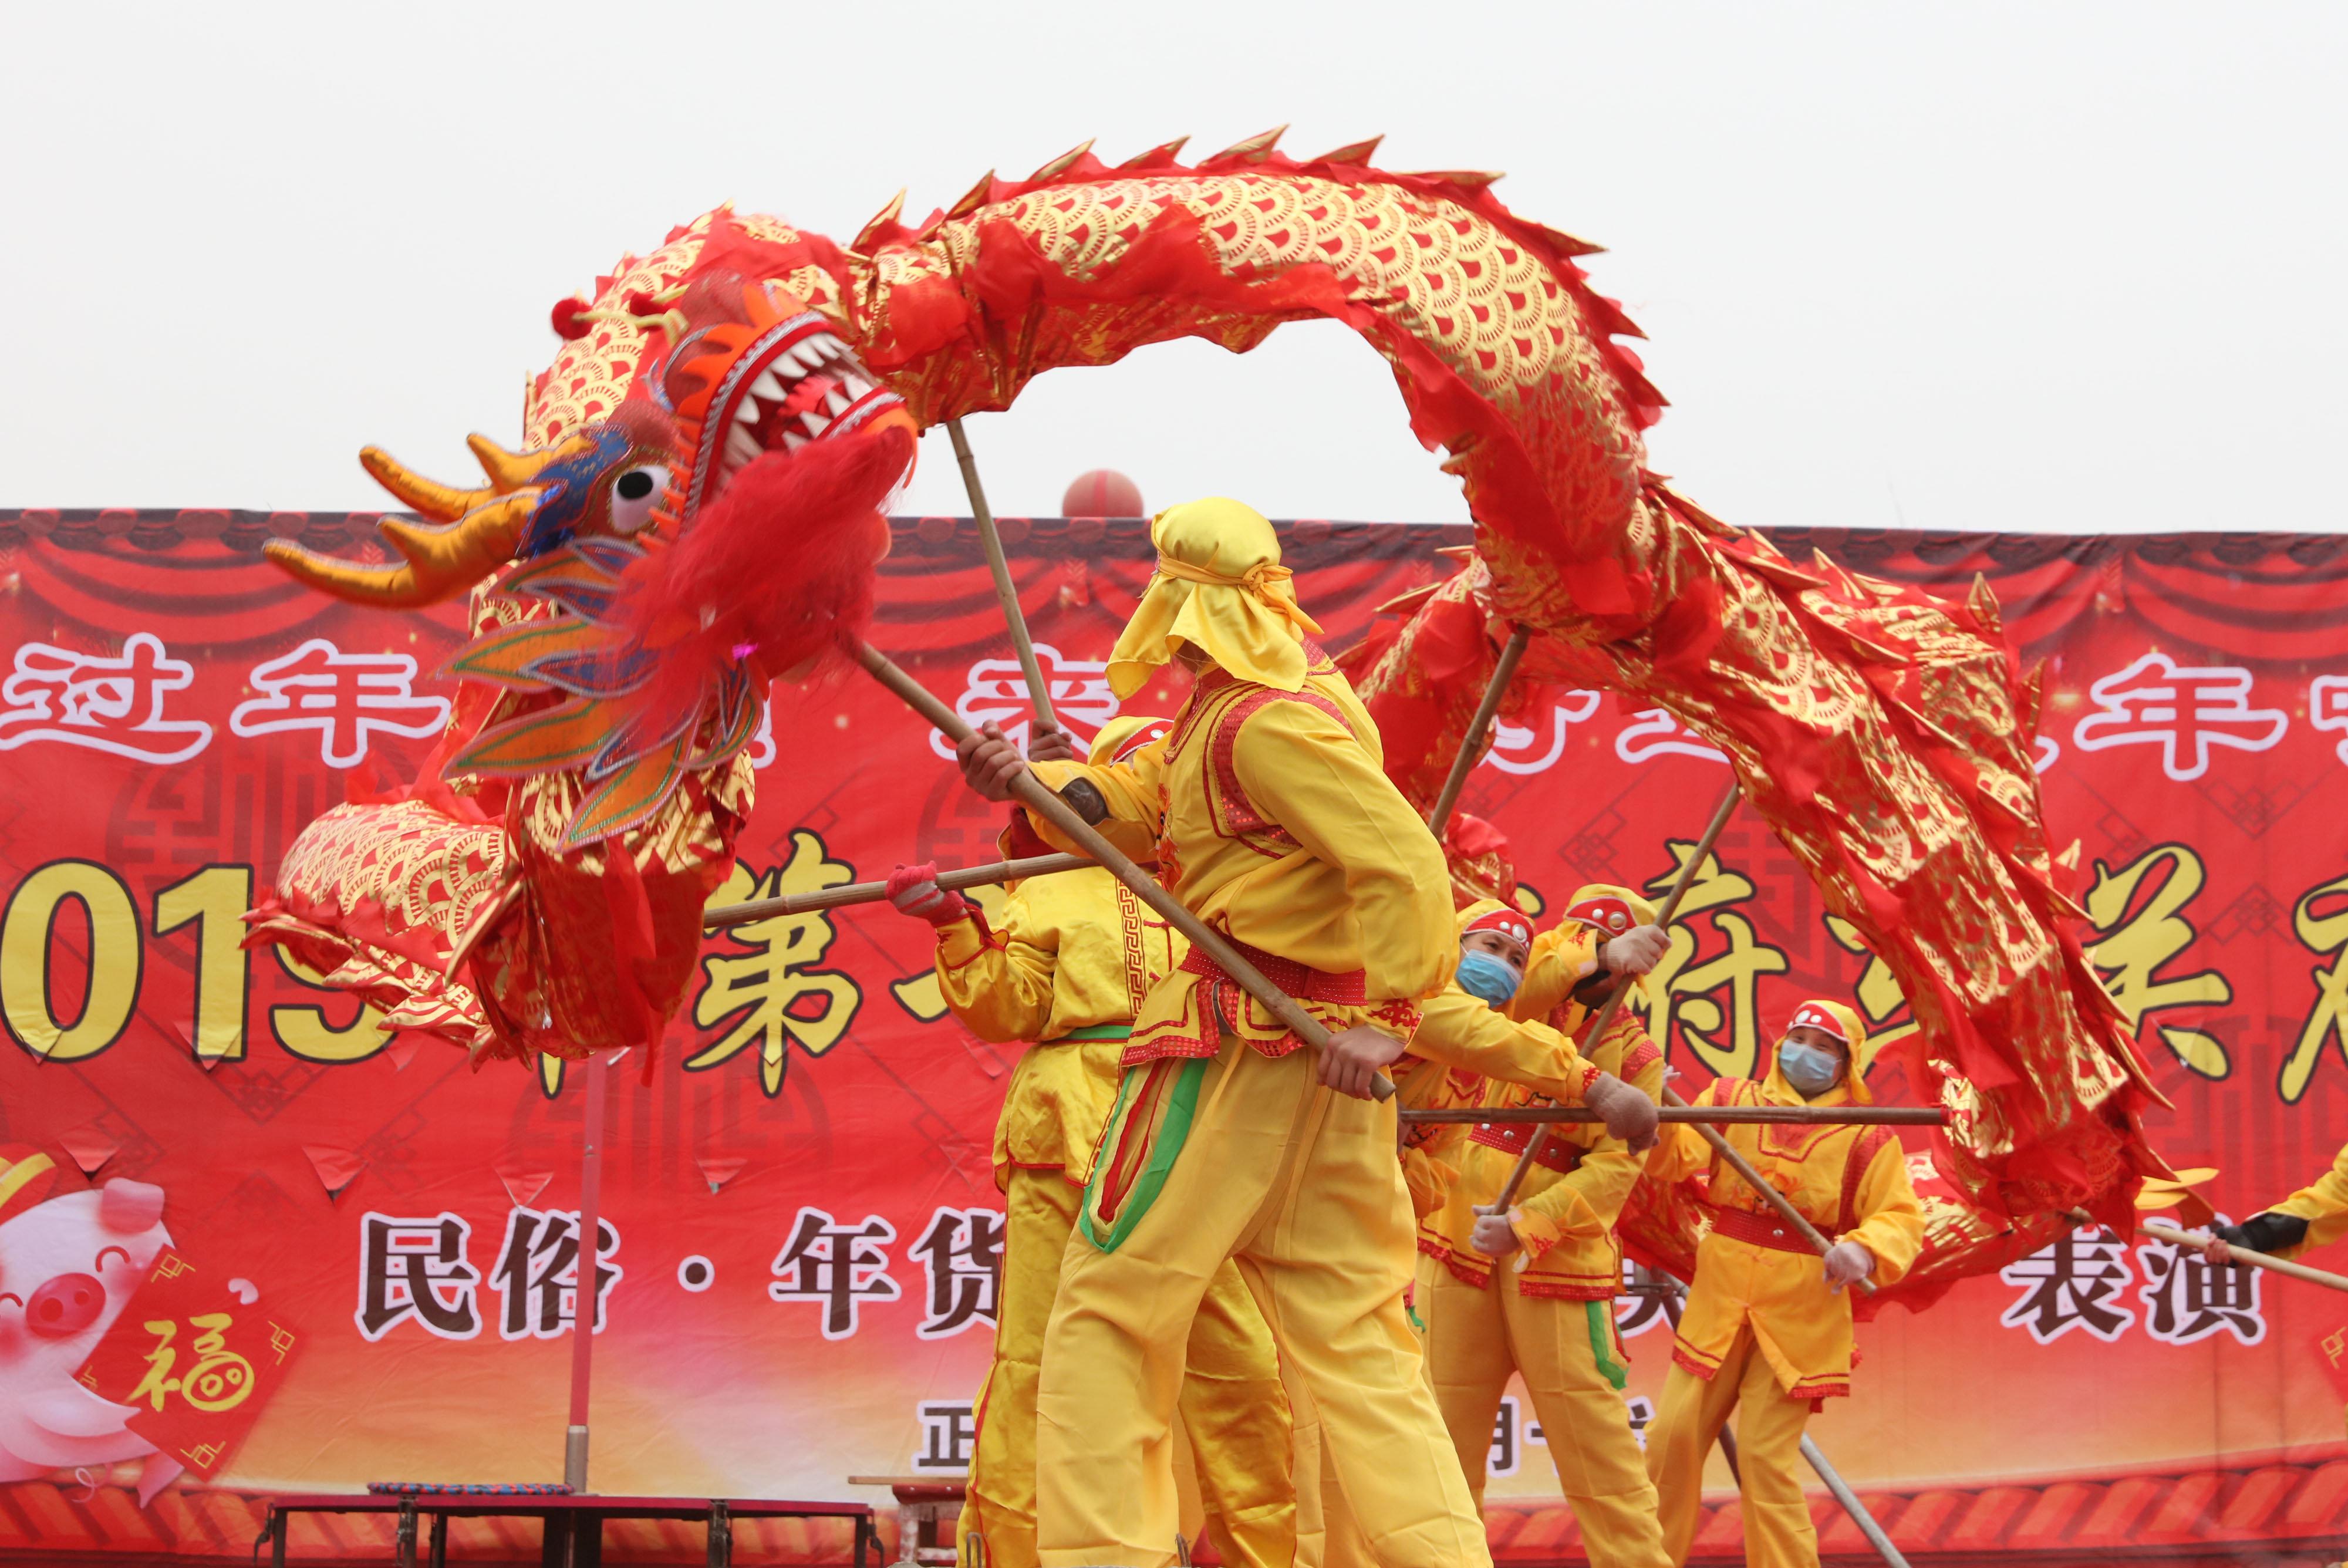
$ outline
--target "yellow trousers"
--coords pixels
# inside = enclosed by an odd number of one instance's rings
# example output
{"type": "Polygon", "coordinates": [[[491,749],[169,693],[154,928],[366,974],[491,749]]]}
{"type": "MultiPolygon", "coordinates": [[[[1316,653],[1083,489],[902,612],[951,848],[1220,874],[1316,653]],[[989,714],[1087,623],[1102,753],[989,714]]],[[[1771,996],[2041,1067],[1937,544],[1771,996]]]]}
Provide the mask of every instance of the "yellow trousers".
{"type": "Polygon", "coordinates": [[[1274,1061],[1228,1037],[1218,1058],[1128,1068],[1067,1255],[1046,1339],[1038,1410],[1039,1554],[1045,1568],[1163,1568],[1171,1561],[1177,1507],[1169,1438],[1190,1320],[1213,1275],[1233,1259],[1270,1324],[1283,1360],[1310,1395],[1343,1493],[1385,1568],[1487,1568],[1486,1538],[1430,1393],[1401,1300],[1414,1254],[1415,1222],[1395,1156],[1395,1119],[1391,1107],[1335,1095],[1315,1082],[1313,1053],[1302,1049],[1274,1061]]]}
{"type": "Polygon", "coordinates": [[[1649,1430],[1645,1464],[1657,1490],[1664,1545],[1674,1563],[1684,1562],[1698,1526],[1704,1461],[1734,1409],[1746,1560],[1750,1568],[1816,1568],[1819,1561],[1815,1529],[1799,1478],[1800,1441],[1810,1413],[1809,1401],[1788,1398],[1747,1326],[1741,1329],[1713,1378],[1704,1380],[1675,1364],[1668,1377],[1662,1408],[1649,1430]]]}
{"type": "MultiPolygon", "coordinates": [[[[1431,1382],[1472,1492],[1481,1503],[1497,1414],[1511,1373],[1522,1375],[1564,1494],[1581,1526],[1591,1561],[1613,1568],[1671,1568],[1657,1519],[1656,1491],[1647,1476],[1623,1398],[1599,1368],[1590,1308],[1612,1317],[1612,1304],[1524,1296],[1503,1258],[1486,1288],[1469,1286],[1439,1264],[1420,1276],[1431,1285],[1421,1295],[1431,1382]]],[[[1621,1355],[1609,1322],[1601,1321],[1610,1358],[1621,1355]]]]}
{"type": "MultiPolygon", "coordinates": [[[[1269,1329],[1235,1269],[1226,1266],[1210,1283],[1190,1329],[1179,1409],[1191,1446],[1210,1532],[1230,1568],[1291,1568],[1297,1526],[1290,1414],[1269,1329]]],[[[1045,1333],[1082,1195],[1057,1170],[1013,1169],[1007,1193],[1003,1270],[994,1358],[981,1398],[962,1535],[983,1537],[987,1568],[1036,1568],[1036,1401],[1045,1333]]]]}

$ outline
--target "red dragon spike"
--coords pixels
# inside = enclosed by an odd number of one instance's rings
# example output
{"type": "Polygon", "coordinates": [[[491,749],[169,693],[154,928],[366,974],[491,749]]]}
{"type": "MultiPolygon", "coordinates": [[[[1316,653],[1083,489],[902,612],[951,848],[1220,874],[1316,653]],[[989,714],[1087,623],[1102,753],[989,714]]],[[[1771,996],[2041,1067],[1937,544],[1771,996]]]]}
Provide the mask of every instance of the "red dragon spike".
{"type": "Polygon", "coordinates": [[[1347,165],[1366,165],[1385,139],[1383,133],[1365,139],[1347,144],[1308,161],[1317,164],[1347,165]]]}
{"type": "Polygon", "coordinates": [[[1190,139],[1186,134],[1151,148],[1116,166],[1117,172],[1133,172],[1179,167],[1178,155],[1190,139]]]}
{"type": "Polygon", "coordinates": [[[1077,146],[1044,164],[1026,178],[1032,183],[1048,181],[1067,171],[1089,152],[1097,139],[1087,139],[1077,146]]]}
{"type": "Polygon", "coordinates": [[[965,216],[988,201],[996,180],[995,172],[991,170],[975,183],[973,187],[947,210],[946,218],[950,220],[965,216]]]}
{"type": "Polygon", "coordinates": [[[901,188],[892,199],[863,226],[850,247],[859,253],[867,253],[891,237],[900,229],[899,219],[902,211],[907,191],[901,188]]]}
{"type": "Polygon", "coordinates": [[[1248,138],[1201,161],[1200,167],[1203,169],[1227,162],[1262,162],[1271,155],[1289,127],[1284,124],[1268,131],[1248,138]]]}

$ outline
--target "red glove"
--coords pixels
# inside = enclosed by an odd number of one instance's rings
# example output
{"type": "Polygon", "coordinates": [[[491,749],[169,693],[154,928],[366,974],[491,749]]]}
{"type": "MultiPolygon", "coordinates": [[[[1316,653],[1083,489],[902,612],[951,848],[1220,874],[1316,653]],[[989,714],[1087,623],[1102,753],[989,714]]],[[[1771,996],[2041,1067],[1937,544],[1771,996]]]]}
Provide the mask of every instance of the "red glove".
{"type": "Polygon", "coordinates": [[[901,913],[922,920],[938,928],[952,924],[973,914],[974,907],[957,892],[941,889],[936,882],[937,869],[933,861],[911,866],[898,864],[886,882],[889,900],[901,913]]]}

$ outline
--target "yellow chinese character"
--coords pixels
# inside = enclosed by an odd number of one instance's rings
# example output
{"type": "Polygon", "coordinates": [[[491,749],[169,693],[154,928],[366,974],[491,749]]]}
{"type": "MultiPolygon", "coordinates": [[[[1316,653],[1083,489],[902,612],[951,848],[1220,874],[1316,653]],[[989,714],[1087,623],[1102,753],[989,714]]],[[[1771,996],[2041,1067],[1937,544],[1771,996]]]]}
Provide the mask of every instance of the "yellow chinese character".
{"type": "Polygon", "coordinates": [[[1848,952],[1866,954],[1869,961],[1853,994],[1869,1025],[1869,1037],[1878,1048],[1918,1033],[1919,1026],[1911,1019],[1886,1030],[1881,1026],[1906,1007],[1905,996],[1890,967],[1869,949],[1856,925],[1839,916],[1827,913],[1824,920],[1828,934],[1848,952]]]}
{"type": "Polygon", "coordinates": [[[148,1370],[128,1398],[134,1403],[141,1398],[149,1398],[153,1411],[162,1412],[168,1396],[180,1390],[182,1380],[170,1376],[178,1354],[172,1346],[180,1326],[173,1320],[150,1320],[144,1324],[145,1330],[157,1336],[158,1342],[146,1357],[148,1370]]]}
{"type": "MultiPolygon", "coordinates": [[[[705,978],[695,1003],[694,1020],[703,1029],[736,1019],[725,1037],[686,1059],[688,1071],[715,1068],[757,1041],[763,1088],[768,1096],[778,1094],[785,1073],[787,1043],[795,1038],[810,1055],[820,1055],[838,1043],[860,1006],[861,991],[844,973],[806,969],[820,960],[836,934],[828,914],[815,912],[761,920],[733,927],[726,935],[752,953],[745,956],[708,955],[702,960],[705,978]]],[[[853,867],[829,860],[823,841],[813,832],[799,829],[792,834],[793,852],[788,864],[759,875],[739,862],[710,903],[730,904],[842,885],[853,880],[853,867]]]]}
{"type": "MultiPolygon", "coordinates": [[[[1683,900],[1670,931],[1671,947],[1653,973],[1653,1004],[1635,989],[1625,1005],[1645,1008],[1650,1038],[1667,1052],[1674,1016],[1689,1044],[1708,1070],[1724,1077],[1753,1077],[1760,1057],[1756,986],[1761,975],[1785,973],[1790,965],[1783,951],[1758,942],[1751,923],[1725,907],[1752,899],[1756,889],[1743,874],[1723,871],[1715,857],[1706,856],[1683,900]],[[1711,912],[1714,930],[1727,940],[1727,950],[1699,965],[1694,962],[1701,941],[1689,921],[1711,912]],[[1726,1011],[1712,994],[1727,991],[1726,1011]]],[[[1675,866],[1646,883],[1649,892],[1665,893],[1695,846],[1693,841],[1673,841],[1675,866]]]]}
{"type": "MultiPolygon", "coordinates": [[[[2158,978],[2157,971],[2186,950],[2198,935],[2195,927],[2178,913],[2203,887],[2207,876],[2199,857],[2183,845],[2156,846],[2116,872],[2096,861],[2096,880],[2083,903],[2100,937],[2086,954],[2133,1029],[2149,1014],[2171,1007],[2223,1004],[2232,999],[2230,984],[2215,969],[2173,978],[2158,978]],[[2144,890],[2159,871],[2148,894],[2144,890]]],[[[2224,1078],[2231,1069],[2227,1051],[2218,1040],[2200,1031],[2156,1025],[2156,1032],[2185,1066],[2209,1078],[2224,1078]]]]}
{"type": "Polygon", "coordinates": [[[2338,1038],[2344,1057],[2348,1057],[2348,965],[2338,956],[2348,943],[2348,907],[2335,908],[2333,913],[2318,915],[2317,903],[2348,895],[2348,877],[2313,887],[2301,898],[2294,911],[2294,931],[2303,945],[2319,955],[2333,958],[2329,967],[2319,965],[2311,972],[2318,989],[2294,1047],[2281,1072],[2279,1089],[2285,1103],[2295,1103],[2304,1095],[2327,1039],[2338,1038]]]}
{"type": "Polygon", "coordinates": [[[241,1404],[253,1390],[253,1376],[250,1363],[226,1347],[225,1335],[234,1320],[229,1313],[193,1315],[189,1323],[202,1331],[194,1340],[193,1348],[199,1359],[181,1380],[180,1396],[192,1408],[207,1413],[220,1413],[241,1404]]]}

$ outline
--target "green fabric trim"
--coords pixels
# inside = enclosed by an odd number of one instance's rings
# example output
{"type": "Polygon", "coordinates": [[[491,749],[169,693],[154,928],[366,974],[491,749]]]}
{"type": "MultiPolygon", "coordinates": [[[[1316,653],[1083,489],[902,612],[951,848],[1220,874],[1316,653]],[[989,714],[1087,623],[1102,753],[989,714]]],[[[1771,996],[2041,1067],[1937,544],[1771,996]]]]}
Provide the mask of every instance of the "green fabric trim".
{"type": "Polygon", "coordinates": [[[1104,1024],[1079,1028],[1041,1043],[1047,1045],[1068,1041],[1110,1041],[1129,1039],[1131,1036],[1131,1026],[1104,1024]]]}
{"type": "Polygon", "coordinates": [[[1585,1301],[1590,1336],[1596,1367],[1617,1392],[1625,1388],[1628,1378],[1628,1369],[1612,1359],[1612,1302],[1585,1301]]]}
{"type": "MultiPolygon", "coordinates": [[[[1112,1161],[1110,1131],[1105,1131],[1086,1190],[1078,1223],[1085,1239],[1103,1253],[1117,1251],[1153,1204],[1187,1140],[1208,1059],[1193,1058],[1183,1063],[1170,1089],[1165,1116],[1148,1161],[1105,1239],[1097,1233],[1093,1217],[1099,1186],[1112,1161]]],[[[1128,1069],[1121,1078],[1117,1102],[1107,1125],[1111,1131],[1118,1130],[1136,1080],[1148,1077],[1153,1063],[1128,1069]]]]}

